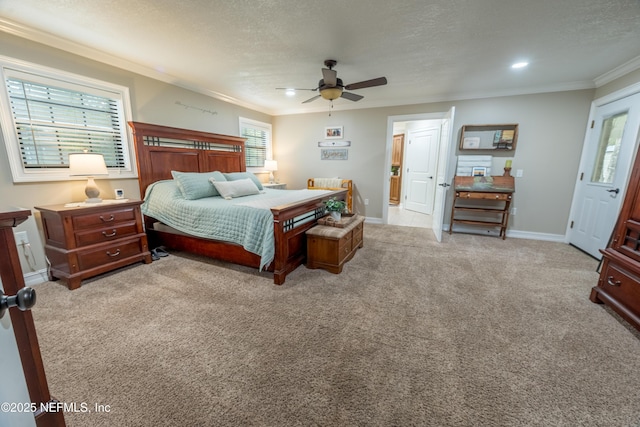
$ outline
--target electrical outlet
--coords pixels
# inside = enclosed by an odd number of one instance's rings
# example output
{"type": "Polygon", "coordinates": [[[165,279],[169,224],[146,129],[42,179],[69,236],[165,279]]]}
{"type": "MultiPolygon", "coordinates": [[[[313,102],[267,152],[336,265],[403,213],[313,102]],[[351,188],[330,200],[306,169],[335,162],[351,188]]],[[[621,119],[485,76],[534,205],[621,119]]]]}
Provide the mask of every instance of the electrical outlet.
{"type": "Polygon", "coordinates": [[[523,175],[523,169],[518,169],[516,172],[516,177],[522,177],[523,175]]]}
{"type": "Polygon", "coordinates": [[[368,205],[369,203],[369,199],[364,199],[364,205],[368,205]]]}
{"type": "Polygon", "coordinates": [[[14,233],[17,246],[18,245],[20,245],[29,243],[28,235],[26,231],[20,231],[14,233]]]}
{"type": "Polygon", "coordinates": [[[511,215],[516,215],[517,209],[516,207],[512,207],[511,210],[511,215]]]}

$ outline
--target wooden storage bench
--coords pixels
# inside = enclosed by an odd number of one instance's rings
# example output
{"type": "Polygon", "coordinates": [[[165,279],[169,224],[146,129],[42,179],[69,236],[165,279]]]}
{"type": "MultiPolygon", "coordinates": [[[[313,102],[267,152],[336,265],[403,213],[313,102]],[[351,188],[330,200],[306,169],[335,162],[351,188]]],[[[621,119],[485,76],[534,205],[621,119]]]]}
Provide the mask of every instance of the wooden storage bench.
{"type": "Polygon", "coordinates": [[[306,266],[311,269],[322,268],[332,273],[338,274],[342,271],[343,265],[353,257],[358,248],[363,247],[363,229],[364,217],[360,216],[356,216],[353,220],[343,228],[331,226],[318,225],[306,231],[307,239],[307,262],[306,266]]]}

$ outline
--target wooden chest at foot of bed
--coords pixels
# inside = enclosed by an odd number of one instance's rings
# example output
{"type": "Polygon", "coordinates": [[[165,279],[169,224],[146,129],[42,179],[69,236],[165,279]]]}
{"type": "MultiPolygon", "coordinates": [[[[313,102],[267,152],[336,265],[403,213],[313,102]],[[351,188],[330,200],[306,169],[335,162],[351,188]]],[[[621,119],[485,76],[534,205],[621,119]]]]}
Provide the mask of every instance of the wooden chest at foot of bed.
{"type": "Polygon", "coordinates": [[[307,238],[307,262],[306,266],[311,269],[322,268],[333,273],[338,274],[342,271],[343,265],[353,257],[358,248],[363,247],[363,229],[364,217],[358,216],[345,228],[318,225],[310,229],[306,232],[307,238]]]}

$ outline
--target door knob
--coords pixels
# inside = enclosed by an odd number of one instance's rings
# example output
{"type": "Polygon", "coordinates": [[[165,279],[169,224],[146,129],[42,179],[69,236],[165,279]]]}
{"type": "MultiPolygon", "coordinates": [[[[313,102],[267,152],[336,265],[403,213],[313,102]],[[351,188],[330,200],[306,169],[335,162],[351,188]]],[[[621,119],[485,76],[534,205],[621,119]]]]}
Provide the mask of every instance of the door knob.
{"type": "Polygon", "coordinates": [[[3,317],[6,310],[12,307],[18,307],[21,311],[25,311],[31,309],[35,305],[36,301],[36,294],[35,290],[29,287],[26,287],[19,290],[16,295],[10,297],[3,294],[0,297],[0,318],[3,317]]]}
{"type": "Polygon", "coordinates": [[[605,190],[608,192],[618,194],[620,190],[618,189],[620,188],[614,188],[616,189],[605,190]]]}

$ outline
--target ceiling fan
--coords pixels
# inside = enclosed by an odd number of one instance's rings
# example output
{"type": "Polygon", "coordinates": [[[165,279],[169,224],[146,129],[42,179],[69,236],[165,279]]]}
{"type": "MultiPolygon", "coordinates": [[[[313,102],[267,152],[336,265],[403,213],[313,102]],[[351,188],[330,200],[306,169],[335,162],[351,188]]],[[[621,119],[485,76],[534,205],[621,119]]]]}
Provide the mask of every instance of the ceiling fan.
{"type": "MultiPolygon", "coordinates": [[[[349,92],[345,92],[344,89],[349,90],[354,90],[377,86],[386,85],[387,81],[386,77],[381,77],[373,79],[345,85],[341,79],[337,77],[337,72],[332,68],[337,64],[336,60],[329,59],[324,61],[324,65],[328,68],[322,68],[323,79],[320,80],[317,87],[313,89],[293,89],[296,90],[305,90],[318,91],[321,93],[303,102],[304,103],[309,103],[321,97],[331,101],[341,97],[353,101],[357,101],[362,100],[363,96],[349,92]]],[[[291,90],[288,88],[278,88],[276,89],[291,90]]]]}

